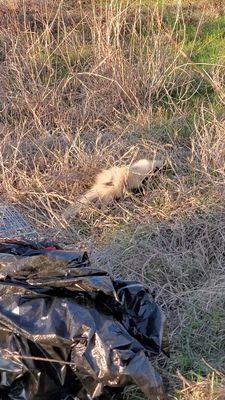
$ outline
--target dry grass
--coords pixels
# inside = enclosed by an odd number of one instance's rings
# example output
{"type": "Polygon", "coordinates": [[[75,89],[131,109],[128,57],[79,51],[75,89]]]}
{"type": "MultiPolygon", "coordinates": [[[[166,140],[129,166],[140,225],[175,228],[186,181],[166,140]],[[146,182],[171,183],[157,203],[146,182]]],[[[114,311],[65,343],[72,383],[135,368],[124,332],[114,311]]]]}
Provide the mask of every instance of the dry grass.
{"type": "MultiPolygon", "coordinates": [[[[156,288],[157,298],[168,316],[172,351],[171,361],[159,361],[159,367],[168,384],[171,399],[190,400],[225,399],[223,370],[225,361],[224,332],[225,247],[224,203],[225,181],[224,54],[218,51],[216,63],[210,61],[211,53],[207,53],[208,62],[196,62],[195,42],[202,57],[207,41],[205,31],[225,19],[224,2],[210,1],[210,8],[207,1],[114,1],[20,1],[0,1],[0,183],[1,200],[16,203],[40,230],[70,244],[80,238],[91,247],[98,246],[101,250],[92,252],[93,260],[107,266],[113,273],[140,280],[156,288]],[[99,169],[155,154],[169,158],[169,168],[149,189],[144,197],[133,197],[117,204],[106,212],[93,209],[86,211],[66,229],[60,216],[63,209],[88,188],[99,169]]],[[[142,397],[133,390],[124,395],[134,400],[142,397]]]]}
{"type": "MultiPolygon", "coordinates": [[[[176,396],[172,397],[175,400],[181,399],[184,400],[224,400],[225,393],[224,386],[224,377],[222,382],[221,378],[219,384],[218,380],[218,376],[217,371],[213,372],[207,377],[203,379],[199,378],[197,382],[192,382],[183,377],[179,372],[178,375],[183,387],[179,393],[179,397],[176,396]]],[[[134,387],[131,387],[125,392],[124,399],[140,400],[144,399],[143,395],[134,387]]],[[[219,373],[220,379],[222,374],[219,373]]]]}

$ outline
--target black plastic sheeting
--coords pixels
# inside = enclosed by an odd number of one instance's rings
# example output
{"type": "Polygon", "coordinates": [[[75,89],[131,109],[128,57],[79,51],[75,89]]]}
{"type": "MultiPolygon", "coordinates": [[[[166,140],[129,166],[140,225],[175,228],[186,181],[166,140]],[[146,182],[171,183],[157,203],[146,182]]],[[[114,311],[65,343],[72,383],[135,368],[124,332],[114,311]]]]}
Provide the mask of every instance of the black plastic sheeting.
{"type": "Polygon", "coordinates": [[[71,251],[67,251],[46,242],[34,243],[23,240],[0,240],[0,399],[27,400],[118,399],[122,398],[122,391],[127,385],[136,384],[149,399],[165,398],[161,377],[152,366],[152,357],[163,351],[164,325],[165,318],[146,287],[136,282],[125,282],[112,279],[106,272],[93,268],[86,253],[81,254],[71,251]]]}

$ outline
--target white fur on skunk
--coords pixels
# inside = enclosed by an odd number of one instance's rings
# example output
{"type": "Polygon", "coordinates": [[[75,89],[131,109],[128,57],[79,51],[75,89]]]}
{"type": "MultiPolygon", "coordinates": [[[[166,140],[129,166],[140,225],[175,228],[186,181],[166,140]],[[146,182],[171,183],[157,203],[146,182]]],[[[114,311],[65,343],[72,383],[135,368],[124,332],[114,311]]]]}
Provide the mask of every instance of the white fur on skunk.
{"type": "Polygon", "coordinates": [[[128,166],[113,167],[98,174],[92,187],[87,193],[78,200],[78,205],[68,207],[63,214],[64,218],[67,218],[77,213],[85,206],[95,202],[107,205],[113,201],[125,196],[125,194],[133,189],[137,189],[141,187],[143,180],[159,169],[163,168],[163,161],[157,159],[153,160],[142,159],[128,166]]]}

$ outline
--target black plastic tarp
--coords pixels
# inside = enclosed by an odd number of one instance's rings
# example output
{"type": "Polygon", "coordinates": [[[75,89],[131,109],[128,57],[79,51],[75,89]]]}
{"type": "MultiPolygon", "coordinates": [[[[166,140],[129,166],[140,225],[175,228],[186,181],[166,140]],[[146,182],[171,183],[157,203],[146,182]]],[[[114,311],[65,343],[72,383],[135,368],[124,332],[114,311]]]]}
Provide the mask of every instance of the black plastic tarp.
{"type": "Polygon", "coordinates": [[[163,351],[164,325],[164,316],[154,301],[147,288],[136,282],[125,282],[112,279],[106,272],[92,267],[86,253],[79,254],[75,252],[63,250],[45,242],[33,243],[27,240],[0,240],[0,399],[25,400],[113,399],[121,398],[123,387],[135,383],[149,399],[165,399],[161,378],[152,365],[153,356],[163,351]]]}

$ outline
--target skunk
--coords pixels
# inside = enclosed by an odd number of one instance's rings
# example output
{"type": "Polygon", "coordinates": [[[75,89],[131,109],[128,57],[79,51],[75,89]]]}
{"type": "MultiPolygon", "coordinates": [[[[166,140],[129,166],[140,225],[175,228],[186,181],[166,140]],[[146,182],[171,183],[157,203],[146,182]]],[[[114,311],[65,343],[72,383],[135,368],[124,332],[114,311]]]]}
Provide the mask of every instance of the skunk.
{"type": "Polygon", "coordinates": [[[134,190],[141,189],[144,181],[158,170],[162,169],[164,165],[164,161],[157,159],[152,160],[142,159],[130,165],[126,165],[119,167],[113,167],[103,171],[98,174],[92,187],[83,196],[78,199],[78,204],[74,206],[69,206],[62,215],[65,219],[77,213],[86,206],[92,203],[107,205],[118,199],[125,197],[126,193],[130,192],[134,190]]]}

